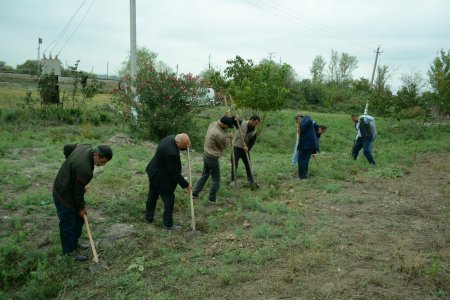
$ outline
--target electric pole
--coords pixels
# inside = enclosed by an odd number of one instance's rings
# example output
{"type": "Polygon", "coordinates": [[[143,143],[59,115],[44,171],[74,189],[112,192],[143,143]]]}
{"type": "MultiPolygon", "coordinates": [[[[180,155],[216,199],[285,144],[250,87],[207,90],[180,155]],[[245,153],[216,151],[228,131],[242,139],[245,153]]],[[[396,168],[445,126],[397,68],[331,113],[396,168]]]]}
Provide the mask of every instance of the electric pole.
{"type": "Polygon", "coordinates": [[[42,38],[38,38],[38,46],[37,50],[38,58],[37,65],[38,71],[37,69],[37,74],[40,75],[40,46],[42,43],[42,38]]]}
{"type": "Polygon", "coordinates": [[[210,72],[211,68],[211,55],[208,56],[209,60],[208,65],[208,69],[210,72]]]}
{"type": "Polygon", "coordinates": [[[269,61],[272,62],[272,55],[275,53],[273,52],[268,52],[269,56],[269,61]]]}
{"type": "Polygon", "coordinates": [[[370,86],[373,87],[373,83],[376,67],[377,65],[378,55],[382,53],[382,52],[379,51],[380,47],[379,45],[378,47],[375,53],[376,53],[376,54],[373,70],[371,79],[370,86]]]}
{"type": "Polygon", "coordinates": [[[136,79],[137,68],[136,63],[136,1],[134,0],[130,0],[130,74],[133,81],[136,79]]]}
{"type": "MultiPolygon", "coordinates": [[[[138,103],[139,101],[139,97],[136,92],[136,88],[135,83],[137,71],[136,54],[136,0],[130,0],[130,73],[132,82],[130,87],[133,98],[134,96],[134,101],[138,103]]],[[[136,111],[135,107],[132,107],[131,110],[133,116],[137,119],[138,115],[137,111],[136,111]]]]}

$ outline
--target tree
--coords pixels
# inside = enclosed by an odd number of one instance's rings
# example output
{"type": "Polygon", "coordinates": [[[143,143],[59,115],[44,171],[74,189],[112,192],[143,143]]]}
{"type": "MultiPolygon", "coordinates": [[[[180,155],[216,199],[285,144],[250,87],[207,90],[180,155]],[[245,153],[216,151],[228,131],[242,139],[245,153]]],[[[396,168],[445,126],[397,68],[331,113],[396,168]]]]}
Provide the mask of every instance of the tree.
{"type": "Polygon", "coordinates": [[[387,81],[391,76],[391,74],[388,68],[388,66],[384,65],[382,66],[378,66],[377,69],[377,73],[374,86],[375,90],[380,91],[384,91],[385,89],[389,89],[389,86],[387,86],[387,81]]]}
{"type": "Polygon", "coordinates": [[[432,87],[434,92],[436,95],[434,104],[438,110],[439,113],[444,114],[450,114],[450,49],[446,53],[442,48],[439,55],[433,61],[427,73],[429,78],[429,82],[432,87]]]}
{"type": "MultiPolygon", "coordinates": [[[[137,73],[143,69],[152,67],[158,70],[164,70],[172,72],[171,68],[163,62],[157,60],[158,53],[153,52],[145,47],[137,49],[136,55],[137,73]]],[[[131,65],[129,56],[128,59],[122,62],[122,67],[118,73],[121,78],[125,77],[130,75],[131,65]]]]}
{"type": "Polygon", "coordinates": [[[400,89],[397,93],[396,99],[393,102],[393,108],[396,118],[400,119],[405,116],[405,113],[411,110],[416,107],[422,107],[421,98],[421,92],[424,86],[424,81],[421,75],[416,72],[409,74],[402,74],[401,77],[402,85],[400,89]]]}
{"type": "MultiPolygon", "coordinates": [[[[175,134],[189,130],[192,143],[200,138],[195,133],[196,124],[193,121],[192,100],[196,95],[200,87],[198,77],[195,77],[190,74],[182,74],[178,76],[165,67],[154,67],[156,54],[150,52],[144,48],[140,59],[138,63],[138,70],[135,82],[132,82],[129,76],[124,77],[119,88],[113,92],[113,103],[118,110],[118,114],[122,116],[124,122],[129,123],[134,131],[145,138],[158,141],[168,135],[175,134]],[[130,86],[135,86],[139,97],[139,102],[134,101],[134,95],[131,91],[130,86]],[[138,113],[136,118],[131,117],[134,109],[138,113]]],[[[159,66],[165,65],[162,62],[159,66]]]]}
{"type": "Polygon", "coordinates": [[[277,110],[282,108],[289,92],[286,86],[289,76],[293,74],[292,68],[286,64],[276,66],[275,62],[264,61],[255,67],[250,59],[246,61],[238,55],[234,60],[227,60],[228,67],[225,70],[225,74],[229,80],[229,91],[235,101],[239,106],[251,109],[257,112],[261,111],[263,112],[277,110]]]}
{"type": "Polygon", "coordinates": [[[7,65],[5,61],[0,61],[0,71],[5,72],[10,72],[14,71],[14,68],[8,65],[7,65]]]}
{"type": "Polygon", "coordinates": [[[324,70],[326,63],[323,57],[319,55],[314,58],[310,71],[312,78],[312,83],[316,84],[319,83],[323,83],[325,78],[324,75],[324,70]]]}
{"type": "Polygon", "coordinates": [[[38,66],[38,61],[36,60],[28,60],[24,63],[16,66],[16,70],[20,73],[29,74],[37,74],[38,66]]]}
{"type": "Polygon", "coordinates": [[[330,61],[328,65],[328,81],[331,82],[339,82],[338,63],[339,65],[339,56],[337,51],[331,50],[331,56],[330,61]]]}
{"type": "Polygon", "coordinates": [[[341,85],[346,85],[351,83],[352,76],[352,72],[356,69],[358,65],[358,61],[356,57],[343,52],[339,57],[338,52],[332,50],[330,62],[328,66],[329,80],[330,82],[334,82],[341,85]]]}

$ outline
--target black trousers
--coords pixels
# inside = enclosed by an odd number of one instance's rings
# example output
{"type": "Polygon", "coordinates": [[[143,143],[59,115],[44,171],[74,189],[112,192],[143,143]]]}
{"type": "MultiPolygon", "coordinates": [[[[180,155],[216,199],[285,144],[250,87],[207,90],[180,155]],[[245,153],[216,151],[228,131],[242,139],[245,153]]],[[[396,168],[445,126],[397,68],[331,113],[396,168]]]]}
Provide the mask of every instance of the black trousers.
{"type": "MultiPolygon", "coordinates": [[[[239,159],[240,160],[241,158],[245,166],[247,178],[250,183],[254,183],[254,179],[251,171],[250,164],[247,158],[246,151],[242,148],[234,147],[234,152],[235,162],[236,166],[235,167],[237,171],[239,159]]],[[[233,167],[233,157],[231,157],[231,179],[233,182],[236,178],[235,171],[233,167]]],[[[250,154],[248,151],[248,155],[250,159],[250,154]]]]}
{"type": "Polygon", "coordinates": [[[62,253],[67,254],[72,253],[76,249],[82,230],[84,224],[84,220],[77,211],[62,204],[53,192],[53,197],[59,221],[60,236],[62,248],[62,253]]]}
{"type": "Polygon", "coordinates": [[[308,176],[308,169],[310,158],[314,151],[310,150],[299,150],[298,161],[299,178],[302,179],[306,179],[308,176]]]}
{"type": "Polygon", "coordinates": [[[147,200],[146,205],[146,220],[150,222],[154,222],[154,216],[158,197],[161,196],[164,205],[163,220],[163,224],[168,227],[171,227],[173,224],[173,216],[175,197],[174,189],[170,191],[164,190],[158,187],[157,183],[157,179],[153,179],[155,180],[150,180],[149,185],[149,191],[147,200]]]}

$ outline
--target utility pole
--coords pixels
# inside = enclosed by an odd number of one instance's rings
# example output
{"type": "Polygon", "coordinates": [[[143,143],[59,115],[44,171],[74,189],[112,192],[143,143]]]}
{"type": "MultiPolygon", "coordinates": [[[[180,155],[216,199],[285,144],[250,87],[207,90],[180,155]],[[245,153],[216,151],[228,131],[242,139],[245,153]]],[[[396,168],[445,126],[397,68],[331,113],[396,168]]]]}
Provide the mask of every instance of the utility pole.
{"type": "Polygon", "coordinates": [[[107,60],[106,69],[106,78],[109,79],[109,63],[107,60]]]}
{"type": "Polygon", "coordinates": [[[210,53],[208,57],[209,58],[208,67],[209,72],[211,69],[211,55],[210,53]]]}
{"type": "Polygon", "coordinates": [[[269,61],[272,62],[272,55],[275,53],[273,52],[268,52],[269,56],[269,61]]]}
{"type": "Polygon", "coordinates": [[[39,76],[41,72],[40,71],[40,46],[42,43],[42,38],[38,38],[38,46],[37,51],[38,55],[37,59],[38,57],[37,68],[38,68],[37,72],[38,76],[39,76]]]}
{"type": "Polygon", "coordinates": [[[378,47],[375,53],[376,53],[376,54],[373,70],[371,79],[370,86],[373,87],[373,83],[376,67],[377,65],[378,55],[382,53],[382,52],[379,51],[380,47],[378,44],[378,47]]]}
{"type": "MultiPolygon", "coordinates": [[[[139,101],[139,97],[136,92],[135,82],[136,78],[137,71],[136,54],[136,0],[130,0],[130,74],[132,82],[130,87],[133,98],[134,96],[134,101],[138,103],[139,101]]],[[[135,107],[132,107],[131,110],[133,116],[137,119],[138,115],[137,111],[136,111],[135,107]]]]}
{"type": "Polygon", "coordinates": [[[136,78],[137,69],[136,64],[136,1],[134,0],[130,0],[130,71],[131,79],[134,81],[136,78]]]}

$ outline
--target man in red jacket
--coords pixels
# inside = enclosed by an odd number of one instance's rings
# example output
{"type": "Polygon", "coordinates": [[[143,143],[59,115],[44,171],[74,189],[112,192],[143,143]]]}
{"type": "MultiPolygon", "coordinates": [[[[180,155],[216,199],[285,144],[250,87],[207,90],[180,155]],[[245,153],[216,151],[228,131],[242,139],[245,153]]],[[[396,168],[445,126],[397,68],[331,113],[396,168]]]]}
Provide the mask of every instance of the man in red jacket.
{"type": "Polygon", "coordinates": [[[76,250],[80,248],[88,248],[80,245],[78,240],[81,234],[84,223],[84,216],[87,212],[85,205],[84,195],[86,185],[90,182],[93,177],[94,166],[104,166],[112,157],[112,151],[110,147],[105,145],[101,145],[94,148],[90,145],[82,144],[71,144],[64,146],[64,153],[66,158],[59,171],[54,182],[53,189],[53,197],[59,220],[60,235],[62,247],[63,255],[72,255],[76,261],[83,261],[88,260],[86,256],[79,254],[76,250]]]}

